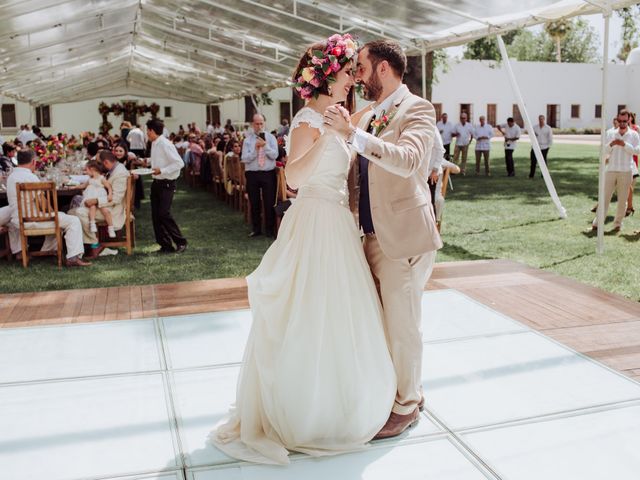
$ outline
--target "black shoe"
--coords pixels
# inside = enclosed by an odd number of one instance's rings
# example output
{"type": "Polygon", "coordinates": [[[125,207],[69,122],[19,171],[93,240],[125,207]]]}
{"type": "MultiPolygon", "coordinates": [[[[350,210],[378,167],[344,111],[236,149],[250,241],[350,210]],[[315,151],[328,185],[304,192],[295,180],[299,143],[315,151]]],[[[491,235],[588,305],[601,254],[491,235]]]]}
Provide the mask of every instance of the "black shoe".
{"type": "Polygon", "coordinates": [[[187,243],[179,245],[178,245],[175,251],[177,253],[183,253],[187,248],[187,243]]]}
{"type": "Polygon", "coordinates": [[[174,253],[177,251],[172,247],[160,247],[159,249],[154,252],[154,253],[161,254],[165,254],[174,253]]]}
{"type": "Polygon", "coordinates": [[[258,236],[261,236],[262,234],[261,232],[257,232],[253,231],[247,236],[250,238],[258,236]]]}

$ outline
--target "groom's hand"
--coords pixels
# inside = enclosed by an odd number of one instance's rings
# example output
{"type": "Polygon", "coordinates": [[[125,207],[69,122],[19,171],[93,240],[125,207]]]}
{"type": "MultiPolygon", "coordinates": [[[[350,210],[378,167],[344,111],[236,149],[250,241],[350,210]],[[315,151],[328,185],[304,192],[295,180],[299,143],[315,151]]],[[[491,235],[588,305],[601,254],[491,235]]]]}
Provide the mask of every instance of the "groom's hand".
{"type": "Polygon", "coordinates": [[[349,137],[354,129],[353,125],[351,124],[351,120],[349,112],[341,106],[336,105],[332,105],[325,110],[324,117],[324,123],[327,129],[336,133],[345,138],[349,137]]]}

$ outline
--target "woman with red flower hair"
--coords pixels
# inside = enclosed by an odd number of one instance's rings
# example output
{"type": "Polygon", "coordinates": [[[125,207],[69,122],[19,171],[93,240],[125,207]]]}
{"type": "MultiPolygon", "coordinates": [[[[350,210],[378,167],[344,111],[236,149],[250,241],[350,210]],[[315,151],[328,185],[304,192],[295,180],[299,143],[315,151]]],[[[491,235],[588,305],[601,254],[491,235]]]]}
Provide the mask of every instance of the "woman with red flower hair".
{"type": "Polygon", "coordinates": [[[353,89],[352,68],[357,47],[350,35],[334,35],[324,42],[311,46],[303,55],[293,77],[293,87],[307,103],[293,119],[286,145],[288,159],[285,170],[288,184],[298,190],[297,197],[285,215],[276,240],[265,254],[259,266],[247,279],[253,321],[238,382],[235,408],[210,436],[212,443],[229,456],[250,462],[289,464],[288,453],[294,451],[320,456],[365,448],[386,422],[395,398],[396,380],[382,325],[381,307],[349,205],[347,181],[351,155],[345,138],[323,128],[323,112],[331,105],[347,103],[353,89]]]}

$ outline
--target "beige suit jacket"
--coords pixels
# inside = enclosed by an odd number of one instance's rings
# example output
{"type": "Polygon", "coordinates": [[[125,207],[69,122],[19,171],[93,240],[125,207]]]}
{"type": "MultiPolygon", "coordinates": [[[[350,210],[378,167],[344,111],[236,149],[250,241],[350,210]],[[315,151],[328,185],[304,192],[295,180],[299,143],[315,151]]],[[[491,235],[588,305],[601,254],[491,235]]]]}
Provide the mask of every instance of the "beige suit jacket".
{"type": "Polygon", "coordinates": [[[114,228],[118,230],[123,227],[125,220],[125,206],[126,194],[130,173],[123,164],[118,163],[108,179],[112,186],[112,202],[102,201],[100,202],[99,207],[108,207],[112,215],[114,228]]]}
{"type": "MultiPolygon", "coordinates": [[[[435,128],[435,111],[430,102],[412,94],[405,85],[387,114],[390,118],[389,124],[376,136],[367,133],[366,147],[362,155],[368,159],[369,193],[372,217],[377,238],[384,254],[393,260],[415,257],[443,247],[437,228],[428,185],[430,152],[432,148],[435,128]]],[[[354,160],[349,180],[352,211],[357,215],[359,194],[358,179],[358,162],[354,160]]],[[[373,111],[364,114],[358,126],[365,130],[371,119],[373,111]]]]}

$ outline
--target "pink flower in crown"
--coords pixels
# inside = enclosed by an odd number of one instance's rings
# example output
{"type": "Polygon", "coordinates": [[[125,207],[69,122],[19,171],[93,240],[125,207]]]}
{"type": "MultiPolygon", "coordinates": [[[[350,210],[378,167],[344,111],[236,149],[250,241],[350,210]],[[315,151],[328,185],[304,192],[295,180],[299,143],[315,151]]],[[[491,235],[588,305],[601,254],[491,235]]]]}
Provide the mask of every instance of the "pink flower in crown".
{"type": "Polygon", "coordinates": [[[338,34],[335,34],[328,38],[328,42],[336,43],[342,40],[342,36],[338,34]]]}
{"type": "Polygon", "coordinates": [[[309,86],[304,86],[306,87],[303,87],[300,93],[303,98],[308,99],[312,97],[313,95],[313,91],[314,91],[313,87],[309,86]]]}
{"type": "Polygon", "coordinates": [[[315,56],[313,56],[311,60],[311,63],[314,65],[322,65],[324,62],[324,58],[319,58],[315,56]]]}
{"type": "Polygon", "coordinates": [[[334,72],[338,72],[341,68],[340,64],[337,61],[331,64],[331,71],[334,72]]]}
{"type": "Polygon", "coordinates": [[[335,46],[331,51],[332,55],[338,56],[342,55],[343,51],[343,48],[339,46],[335,46]]]}
{"type": "Polygon", "coordinates": [[[319,87],[321,83],[321,79],[317,78],[319,77],[315,77],[311,79],[309,83],[314,87],[319,87]]]}

